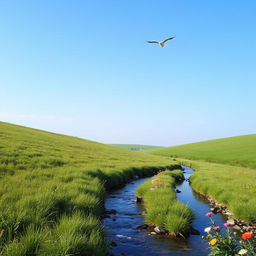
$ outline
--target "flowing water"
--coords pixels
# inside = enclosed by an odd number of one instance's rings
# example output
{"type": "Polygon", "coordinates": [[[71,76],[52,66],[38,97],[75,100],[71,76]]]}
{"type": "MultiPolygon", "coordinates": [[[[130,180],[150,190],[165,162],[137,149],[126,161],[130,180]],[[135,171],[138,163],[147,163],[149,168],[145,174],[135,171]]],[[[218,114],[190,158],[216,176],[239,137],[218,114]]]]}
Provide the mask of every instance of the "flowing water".
{"type": "MultiPolygon", "coordinates": [[[[111,193],[107,198],[105,204],[105,209],[112,209],[116,210],[116,214],[109,214],[109,217],[104,219],[104,223],[109,242],[114,241],[116,244],[110,248],[109,253],[116,256],[155,256],[159,255],[168,256],[208,256],[207,243],[200,237],[204,234],[204,228],[209,226],[209,218],[205,216],[205,213],[210,211],[210,206],[205,200],[194,193],[190,186],[188,181],[185,181],[181,184],[175,187],[181,191],[181,193],[177,193],[177,199],[190,206],[195,216],[193,223],[193,228],[199,231],[201,235],[190,235],[188,239],[179,238],[175,239],[161,238],[149,235],[147,230],[136,229],[138,226],[144,223],[144,217],[140,214],[144,209],[142,204],[137,204],[132,201],[136,198],[135,194],[136,188],[148,178],[144,178],[130,183],[124,187],[111,193]]],[[[214,219],[218,225],[222,225],[225,221],[225,218],[220,214],[214,215],[214,219]]],[[[193,169],[189,167],[183,166],[185,179],[188,179],[193,172],[193,169]]]]}

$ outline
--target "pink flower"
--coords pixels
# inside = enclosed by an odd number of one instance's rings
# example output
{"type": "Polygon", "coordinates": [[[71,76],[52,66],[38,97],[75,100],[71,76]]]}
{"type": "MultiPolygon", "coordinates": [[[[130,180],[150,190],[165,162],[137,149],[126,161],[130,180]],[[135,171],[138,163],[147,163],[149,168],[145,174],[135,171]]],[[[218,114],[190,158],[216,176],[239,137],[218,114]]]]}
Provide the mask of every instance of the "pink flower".
{"type": "Polygon", "coordinates": [[[223,225],[226,227],[230,226],[230,223],[224,223],[223,225]]]}
{"type": "Polygon", "coordinates": [[[205,214],[205,216],[210,217],[214,214],[211,212],[209,212],[205,214]]]}
{"type": "Polygon", "coordinates": [[[216,230],[220,230],[220,226],[215,226],[214,229],[216,230]]]}

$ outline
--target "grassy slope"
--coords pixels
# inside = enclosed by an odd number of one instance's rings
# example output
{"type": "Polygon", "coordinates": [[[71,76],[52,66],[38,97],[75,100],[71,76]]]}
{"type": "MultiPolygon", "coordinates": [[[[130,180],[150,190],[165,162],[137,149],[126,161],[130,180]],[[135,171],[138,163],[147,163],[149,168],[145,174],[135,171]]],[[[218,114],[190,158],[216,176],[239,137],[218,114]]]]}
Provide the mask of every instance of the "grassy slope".
{"type": "Polygon", "coordinates": [[[142,151],[156,149],[161,148],[163,147],[157,146],[142,145],[134,144],[110,144],[110,145],[121,148],[130,150],[135,151],[142,151]]]}
{"type": "Polygon", "coordinates": [[[225,165],[216,163],[210,163],[193,160],[181,160],[182,163],[186,165],[190,165],[197,171],[190,178],[193,189],[205,195],[210,195],[214,200],[227,206],[232,213],[234,218],[249,221],[256,222],[256,199],[255,195],[256,191],[256,171],[253,169],[242,167],[225,165]]]}
{"type": "Polygon", "coordinates": [[[149,152],[156,155],[160,155],[169,156],[183,158],[195,160],[204,160],[210,162],[216,162],[231,165],[235,165],[247,167],[252,168],[256,168],[256,134],[252,135],[246,135],[214,140],[207,141],[189,144],[159,149],[153,150],[149,152]]]}
{"type": "Polygon", "coordinates": [[[68,136],[60,135],[0,122],[0,255],[76,255],[103,255],[106,250],[103,231],[99,218],[101,214],[105,188],[113,188],[123,184],[136,174],[141,176],[151,172],[155,169],[172,164],[171,162],[162,157],[147,155],[143,153],[139,154],[94,142],[68,136]]]}
{"type": "Polygon", "coordinates": [[[217,201],[226,205],[233,214],[234,218],[256,222],[256,200],[255,196],[256,188],[255,182],[256,178],[256,135],[244,135],[246,136],[241,136],[202,142],[161,149],[153,151],[146,151],[153,154],[176,157],[180,157],[188,159],[200,159],[204,161],[192,160],[184,160],[187,165],[192,164],[196,171],[191,178],[192,186],[195,190],[211,197],[217,201]]]}

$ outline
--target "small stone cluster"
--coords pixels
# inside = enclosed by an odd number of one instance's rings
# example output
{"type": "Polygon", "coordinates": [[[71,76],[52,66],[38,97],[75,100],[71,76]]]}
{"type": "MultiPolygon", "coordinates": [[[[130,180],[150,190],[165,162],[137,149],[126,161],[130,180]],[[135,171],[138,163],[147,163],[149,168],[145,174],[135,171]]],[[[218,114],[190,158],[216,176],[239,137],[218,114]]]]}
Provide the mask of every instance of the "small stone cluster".
{"type": "Polygon", "coordinates": [[[227,208],[225,205],[218,203],[210,197],[202,194],[196,191],[194,192],[196,193],[203,197],[208,201],[211,206],[211,212],[213,212],[215,214],[220,213],[226,216],[227,217],[227,221],[225,221],[231,225],[234,230],[236,230],[242,233],[245,232],[254,232],[252,233],[256,234],[256,223],[250,223],[232,218],[232,214],[227,208]]]}

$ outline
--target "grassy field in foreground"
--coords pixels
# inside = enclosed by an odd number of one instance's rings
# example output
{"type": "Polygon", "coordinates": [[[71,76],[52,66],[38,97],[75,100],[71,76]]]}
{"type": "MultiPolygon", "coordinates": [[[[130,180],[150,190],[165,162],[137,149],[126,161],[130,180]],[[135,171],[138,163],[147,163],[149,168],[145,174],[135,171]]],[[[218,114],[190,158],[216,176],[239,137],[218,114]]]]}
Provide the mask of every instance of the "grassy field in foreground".
{"type": "Polygon", "coordinates": [[[144,151],[149,150],[163,148],[159,146],[142,145],[134,144],[110,144],[110,145],[121,148],[133,151],[144,151]]]}
{"type": "Polygon", "coordinates": [[[161,172],[156,175],[152,178],[146,181],[139,186],[136,191],[136,195],[143,198],[144,205],[146,210],[146,214],[145,219],[148,224],[152,224],[168,230],[169,234],[174,235],[180,235],[178,234],[186,235],[190,232],[193,214],[189,207],[176,200],[176,194],[174,188],[175,183],[184,179],[183,172],[180,170],[169,171],[161,172]]]}
{"type": "Polygon", "coordinates": [[[183,158],[194,160],[204,160],[209,162],[224,163],[222,164],[234,165],[252,168],[256,168],[256,134],[252,135],[247,135],[227,138],[207,141],[177,146],[158,149],[150,151],[152,154],[183,158]]]}
{"type": "Polygon", "coordinates": [[[211,197],[218,202],[227,206],[232,213],[234,218],[252,222],[256,222],[256,174],[256,170],[243,167],[225,165],[214,163],[209,163],[201,161],[185,160],[181,160],[182,163],[186,165],[191,165],[196,171],[191,177],[191,185],[194,190],[211,197]]]}
{"type": "Polygon", "coordinates": [[[105,188],[110,189],[122,185],[135,175],[143,176],[171,164],[166,158],[137,153],[98,143],[69,136],[60,135],[6,123],[0,121],[0,255],[16,256],[35,255],[85,255],[96,256],[105,255],[106,247],[105,237],[100,220],[105,192],[105,188]]]}

